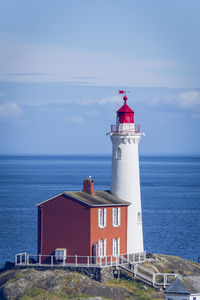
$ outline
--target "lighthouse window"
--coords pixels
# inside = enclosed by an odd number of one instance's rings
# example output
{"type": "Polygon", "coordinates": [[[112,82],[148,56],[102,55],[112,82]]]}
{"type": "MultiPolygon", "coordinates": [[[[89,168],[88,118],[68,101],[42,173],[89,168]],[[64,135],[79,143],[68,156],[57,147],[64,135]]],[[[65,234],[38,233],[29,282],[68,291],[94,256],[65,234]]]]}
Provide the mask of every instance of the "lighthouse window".
{"type": "Polygon", "coordinates": [[[138,221],[139,225],[141,222],[141,213],[139,211],[137,215],[138,221]]]}
{"type": "Polygon", "coordinates": [[[99,228],[103,228],[106,227],[107,215],[107,210],[106,208],[104,209],[98,209],[98,224],[99,228]]]}
{"type": "Polygon", "coordinates": [[[122,152],[120,147],[118,147],[116,153],[116,157],[117,159],[121,159],[122,155],[122,152]]]}
{"type": "Polygon", "coordinates": [[[120,238],[114,238],[112,241],[112,255],[115,256],[115,257],[120,255],[120,238]]]}
{"type": "Polygon", "coordinates": [[[120,226],[121,220],[121,212],[120,208],[113,208],[112,211],[112,223],[114,227],[116,227],[120,226]]]}

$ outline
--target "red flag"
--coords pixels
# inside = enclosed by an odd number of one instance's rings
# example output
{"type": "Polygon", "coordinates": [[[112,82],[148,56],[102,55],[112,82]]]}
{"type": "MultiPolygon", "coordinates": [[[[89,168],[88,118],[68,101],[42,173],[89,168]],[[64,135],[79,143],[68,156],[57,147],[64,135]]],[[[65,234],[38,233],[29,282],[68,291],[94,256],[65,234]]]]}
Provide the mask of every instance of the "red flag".
{"type": "Polygon", "coordinates": [[[119,90],[119,94],[124,94],[126,92],[123,90],[119,90]]]}

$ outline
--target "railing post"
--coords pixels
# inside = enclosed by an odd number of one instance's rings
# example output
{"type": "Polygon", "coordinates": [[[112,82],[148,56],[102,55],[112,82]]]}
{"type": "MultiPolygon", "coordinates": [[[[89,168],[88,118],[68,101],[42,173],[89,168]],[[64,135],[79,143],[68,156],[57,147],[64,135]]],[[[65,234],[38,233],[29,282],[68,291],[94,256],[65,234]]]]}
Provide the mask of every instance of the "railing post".
{"type": "Polygon", "coordinates": [[[155,281],[156,278],[156,274],[154,272],[153,276],[153,280],[152,281],[153,287],[155,284],[156,279],[155,281]]]}
{"type": "Polygon", "coordinates": [[[136,277],[138,269],[138,267],[136,263],[134,266],[134,277],[136,277]]]}
{"type": "Polygon", "coordinates": [[[100,256],[100,268],[102,265],[102,258],[100,256]]]}
{"type": "Polygon", "coordinates": [[[107,266],[107,255],[105,258],[105,266],[107,266]]]}
{"type": "Polygon", "coordinates": [[[15,265],[17,265],[17,253],[15,256],[15,265]]]}
{"type": "Polygon", "coordinates": [[[127,260],[129,260],[129,254],[127,254],[127,260]]]}
{"type": "Polygon", "coordinates": [[[111,267],[112,265],[112,255],[111,257],[111,267]]]}
{"type": "Polygon", "coordinates": [[[53,256],[51,254],[51,266],[53,266],[53,256]]]}
{"type": "Polygon", "coordinates": [[[20,252],[20,266],[22,263],[22,254],[20,252]]]}
{"type": "Polygon", "coordinates": [[[77,255],[75,255],[75,266],[77,266],[77,255]]]}
{"type": "Polygon", "coordinates": [[[164,284],[164,289],[166,287],[167,281],[167,274],[164,274],[163,282],[164,284]]]}
{"type": "Polygon", "coordinates": [[[90,264],[89,263],[90,258],[91,257],[87,256],[87,262],[88,268],[90,264]]]}
{"type": "Polygon", "coordinates": [[[29,255],[26,256],[26,262],[28,266],[29,264],[29,255]]]}
{"type": "Polygon", "coordinates": [[[41,255],[39,253],[39,265],[41,265],[41,255]]]}
{"type": "Polygon", "coordinates": [[[141,254],[140,256],[141,253],[139,251],[139,261],[140,263],[141,254]]]}

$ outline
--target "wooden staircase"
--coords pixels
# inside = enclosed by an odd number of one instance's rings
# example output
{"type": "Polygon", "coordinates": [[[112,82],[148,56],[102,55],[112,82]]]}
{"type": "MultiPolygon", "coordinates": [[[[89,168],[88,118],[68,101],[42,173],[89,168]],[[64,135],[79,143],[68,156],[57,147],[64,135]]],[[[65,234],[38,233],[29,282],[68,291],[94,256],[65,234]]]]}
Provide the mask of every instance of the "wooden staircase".
{"type": "Polygon", "coordinates": [[[121,269],[130,275],[143,282],[147,284],[156,288],[160,288],[165,289],[177,276],[178,278],[178,274],[170,273],[159,273],[153,272],[145,267],[140,264],[142,263],[136,263],[124,257],[121,257],[118,265],[120,269],[121,269]]]}

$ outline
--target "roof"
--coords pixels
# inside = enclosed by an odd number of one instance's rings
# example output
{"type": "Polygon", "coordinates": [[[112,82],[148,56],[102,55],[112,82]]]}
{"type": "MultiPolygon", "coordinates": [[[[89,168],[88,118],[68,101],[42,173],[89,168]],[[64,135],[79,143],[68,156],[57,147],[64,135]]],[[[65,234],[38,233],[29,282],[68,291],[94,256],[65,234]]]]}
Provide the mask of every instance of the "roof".
{"type": "Polygon", "coordinates": [[[95,195],[93,196],[85,192],[81,191],[67,191],[50,198],[42,202],[37,204],[36,206],[39,206],[45,203],[54,199],[58,196],[63,195],[69,196],[71,198],[75,200],[83,203],[91,207],[110,206],[128,206],[132,203],[123,200],[115,196],[109,191],[101,190],[103,191],[95,191],[95,195]]]}
{"type": "Polygon", "coordinates": [[[119,113],[123,112],[130,113],[134,113],[134,111],[126,104],[126,100],[124,104],[117,112],[119,113]]]}
{"type": "Polygon", "coordinates": [[[200,276],[184,276],[186,277],[178,278],[177,278],[166,288],[165,293],[185,294],[193,294],[200,293],[200,276]]]}

